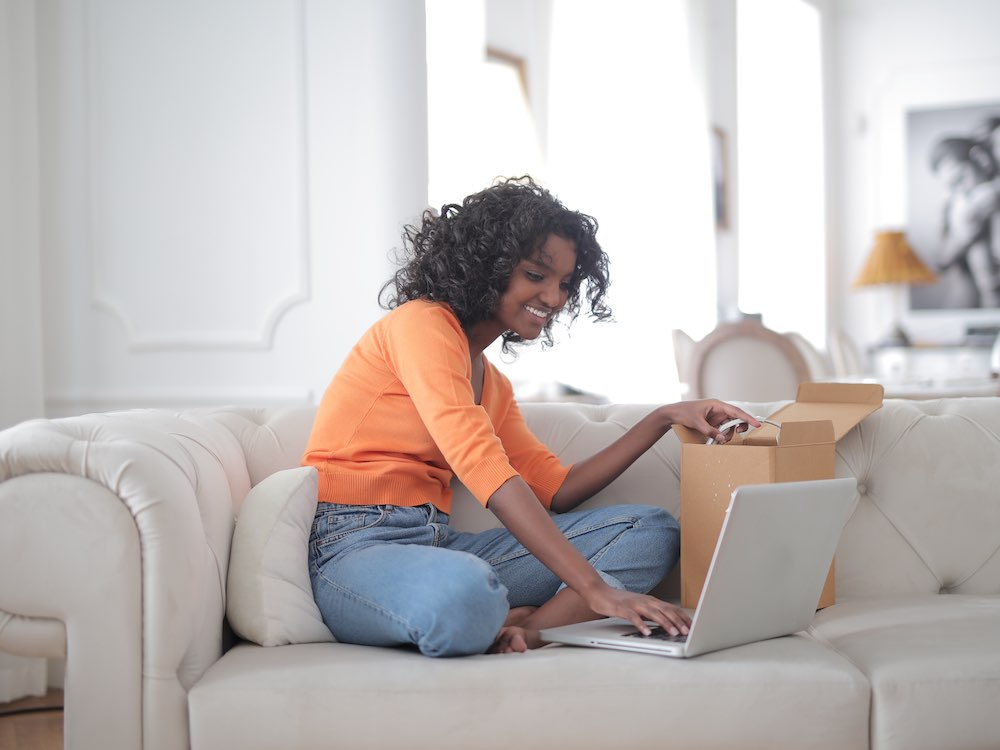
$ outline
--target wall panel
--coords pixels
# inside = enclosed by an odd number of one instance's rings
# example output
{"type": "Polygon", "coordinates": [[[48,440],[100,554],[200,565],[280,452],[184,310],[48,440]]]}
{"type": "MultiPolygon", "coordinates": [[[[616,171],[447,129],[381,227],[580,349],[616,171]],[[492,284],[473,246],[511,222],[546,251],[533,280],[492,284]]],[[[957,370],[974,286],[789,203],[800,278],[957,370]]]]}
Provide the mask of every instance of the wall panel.
{"type": "Polygon", "coordinates": [[[122,322],[130,348],[268,347],[283,313],[307,297],[306,179],[308,160],[305,132],[302,3],[259,0],[212,0],[208,2],[136,3],[125,0],[89,0],[86,20],[90,218],[94,302],[122,322]]]}
{"type": "Polygon", "coordinates": [[[390,270],[389,252],[398,243],[402,224],[415,218],[426,205],[427,164],[423,2],[375,0],[359,4],[303,0],[56,0],[38,6],[40,232],[46,415],[53,416],[132,407],[183,407],[227,403],[278,405],[314,402],[360,333],[380,312],[374,298],[390,270]]]}

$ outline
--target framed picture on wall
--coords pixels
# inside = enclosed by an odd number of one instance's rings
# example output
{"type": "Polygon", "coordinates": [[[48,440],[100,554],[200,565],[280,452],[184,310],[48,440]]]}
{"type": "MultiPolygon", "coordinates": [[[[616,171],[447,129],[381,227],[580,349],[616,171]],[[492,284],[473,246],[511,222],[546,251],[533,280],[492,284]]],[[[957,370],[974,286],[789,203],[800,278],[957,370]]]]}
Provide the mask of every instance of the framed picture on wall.
{"type": "MultiPolygon", "coordinates": [[[[867,247],[872,229],[903,229],[911,246],[925,264],[936,271],[940,279],[932,285],[912,285],[906,288],[906,308],[899,310],[901,322],[915,342],[964,342],[971,328],[1000,325],[1000,307],[990,307],[978,291],[959,261],[943,270],[945,212],[952,212],[942,160],[936,172],[932,166],[936,142],[953,137],[968,138],[991,112],[1000,111],[1000,57],[945,65],[897,66],[872,86],[869,99],[871,119],[863,116],[858,120],[858,132],[869,151],[871,171],[859,177],[857,184],[867,204],[865,223],[855,226],[857,247],[867,247]]],[[[990,220],[990,232],[997,232],[996,221],[990,220]]],[[[952,146],[938,147],[939,156],[952,146]]],[[[973,155],[981,160],[982,152],[978,148],[973,155]]],[[[967,259],[975,265],[977,253],[967,259]]],[[[879,314],[874,305],[869,312],[879,314]]]]}
{"type": "Polygon", "coordinates": [[[715,224],[717,229],[729,229],[730,224],[729,207],[729,175],[727,155],[727,138],[725,132],[721,127],[713,126],[711,132],[710,144],[711,152],[713,201],[714,208],[715,224]]]}
{"type": "Polygon", "coordinates": [[[1000,310],[1000,97],[993,102],[961,105],[914,107],[905,112],[907,233],[910,243],[924,262],[937,273],[938,279],[935,283],[913,286],[910,290],[910,309],[914,311],[1000,310]]]}

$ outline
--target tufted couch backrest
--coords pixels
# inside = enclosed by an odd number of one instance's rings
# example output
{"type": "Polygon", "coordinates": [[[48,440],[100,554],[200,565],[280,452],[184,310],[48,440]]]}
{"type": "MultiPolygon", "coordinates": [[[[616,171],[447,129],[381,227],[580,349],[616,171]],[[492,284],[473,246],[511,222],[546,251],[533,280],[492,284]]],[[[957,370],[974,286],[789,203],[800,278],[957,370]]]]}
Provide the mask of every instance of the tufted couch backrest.
{"type": "MultiPolygon", "coordinates": [[[[837,553],[837,599],[872,596],[900,596],[931,593],[1000,594],[1000,398],[968,398],[925,401],[888,400],[837,444],[836,476],[858,479],[859,503],[843,534],[837,553]]],[[[567,461],[578,460],[614,439],[650,410],[648,406],[624,405],[601,406],[527,403],[522,409],[537,435],[567,461]]],[[[598,505],[623,501],[659,504],[679,517],[680,444],[670,433],[618,480],[589,503],[598,505]]],[[[455,522],[476,528],[495,522],[460,490],[455,503],[455,522]]],[[[754,415],[770,415],[786,402],[739,404],[754,415]]]]}
{"type": "Polygon", "coordinates": [[[891,400],[842,439],[837,449],[837,475],[857,477],[860,501],[838,547],[837,578],[839,596],[886,596],[929,593],[1000,594],[1000,398],[959,398],[928,401],[891,400]]]}
{"type": "MultiPolygon", "coordinates": [[[[931,401],[890,400],[837,443],[837,476],[854,476],[859,482],[859,504],[843,535],[837,554],[837,598],[933,593],[1000,593],[1000,398],[968,398],[931,401]]],[[[529,404],[521,405],[530,427],[566,462],[577,462],[615,439],[651,410],[649,405],[529,404]]],[[[243,450],[250,479],[254,484],[275,470],[298,464],[315,411],[311,408],[276,410],[235,408],[199,412],[227,426],[243,450]]],[[[626,501],[660,505],[680,516],[680,444],[670,432],[622,476],[587,504],[594,506],[626,501]]],[[[457,481],[451,523],[473,531],[497,525],[494,516],[481,507],[457,481]]],[[[785,402],[740,404],[753,414],[770,415],[785,402]]]]}
{"type": "MultiPolygon", "coordinates": [[[[842,537],[837,556],[837,598],[943,593],[1000,593],[1000,398],[968,398],[933,401],[889,400],[837,443],[836,475],[858,478],[859,504],[842,537]]],[[[234,518],[248,489],[275,471],[299,464],[315,414],[314,406],[280,409],[230,407],[175,412],[140,410],[25,423],[0,434],[0,481],[26,473],[53,472],[81,476],[103,485],[122,498],[139,525],[154,523],[165,495],[187,498],[184,524],[199,525],[207,546],[199,558],[185,559],[179,570],[198,565],[201,579],[216,582],[220,612],[234,518]]],[[[575,462],[616,439],[651,409],[650,405],[528,404],[521,406],[531,428],[566,462],[575,462]]],[[[680,444],[671,432],[588,505],[602,505],[622,501],[658,504],[680,518],[680,444]]],[[[496,525],[496,520],[456,482],[452,521],[458,527],[473,530],[496,525]]],[[[186,552],[165,546],[142,551],[147,562],[185,557],[186,552]]],[[[753,414],[770,415],[784,402],[740,404],[753,414]]]]}

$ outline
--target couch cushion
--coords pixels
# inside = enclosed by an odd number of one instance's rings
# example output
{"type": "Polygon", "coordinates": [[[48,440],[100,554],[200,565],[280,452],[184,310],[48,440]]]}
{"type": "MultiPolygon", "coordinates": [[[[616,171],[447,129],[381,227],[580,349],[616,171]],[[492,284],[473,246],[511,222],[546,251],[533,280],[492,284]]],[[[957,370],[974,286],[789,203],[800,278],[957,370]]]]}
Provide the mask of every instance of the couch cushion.
{"type": "Polygon", "coordinates": [[[869,687],[861,674],[842,657],[801,634],[685,659],[551,645],[525,654],[432,659],[410,650],[335,644],[310,644],[267,649],[241,643],[216,663],[188,695],[192,750],[238,747],[247,750],[283,747],[320,747],[356,750],[397,747],[413,750],[486,750],[515,747],[588,749],[673,747],[689,749],[733,747],[849,750],[868,747],[869,687]]]}
{"type": "Polygon", "coordinates": [[[300,467],[276,472],[255,486],[247,495],[239,512],[233,538],[227,585],[227,614],[233,630],[243,638],[263,646],[330,641],[334,638],[323,622],[314,600],[308,573],[307,552],[308,539],[317,504],[318,477],[314,467],[300,467]]]}
{"type": "Polygon", "coordinates": [[[854,476],[858,480],[860,500],[856,512],[846,526],[836,556],[837,598],[914,596],[943,593],[971,595],[996,594],[1000,589],[1000,506],[995,489],[1000,483],[1000,398],[957,398],[932,401],[888,400],[883,408],[868,417],[837,444],[837,476],[854,476]]]}
{"type": "Polygon", "coordinates": [[[843,601],[819,613],[808,633],[840,652],[868,676],[872,686],[871,746],[875,750],[930,750],[997,747],[1000,736],[1000,596],[934,595],[892,599],[862,599],[843,601]]]}

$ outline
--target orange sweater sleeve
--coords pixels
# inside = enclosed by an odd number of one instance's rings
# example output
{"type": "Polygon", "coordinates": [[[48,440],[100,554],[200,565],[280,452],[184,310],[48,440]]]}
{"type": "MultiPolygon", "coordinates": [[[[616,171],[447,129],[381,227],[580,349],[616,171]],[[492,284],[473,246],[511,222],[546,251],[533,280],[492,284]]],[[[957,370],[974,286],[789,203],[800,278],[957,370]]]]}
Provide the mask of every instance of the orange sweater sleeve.
{"type": "Polygon", "coordinates": [[[563,464],[530,430],[513,396],[513,389],[505,376],[488,363],[487,368],[489,382],[494,384],[490,394],[491,402],[505,405],[505,412],[496,425],[496,431],[513,466],[529,485],[539,500],[546,508],[550,508],[553,497],[563,483],[571,467],[563,464]]]}

